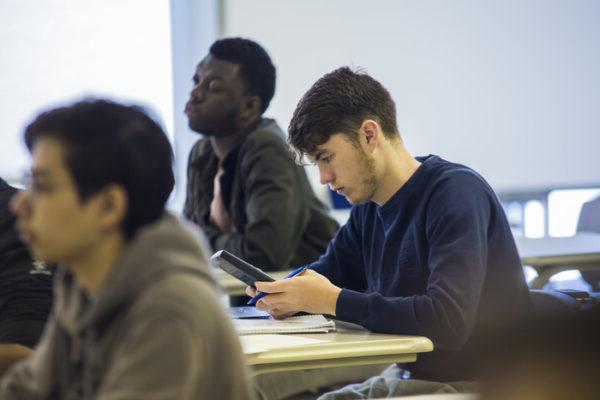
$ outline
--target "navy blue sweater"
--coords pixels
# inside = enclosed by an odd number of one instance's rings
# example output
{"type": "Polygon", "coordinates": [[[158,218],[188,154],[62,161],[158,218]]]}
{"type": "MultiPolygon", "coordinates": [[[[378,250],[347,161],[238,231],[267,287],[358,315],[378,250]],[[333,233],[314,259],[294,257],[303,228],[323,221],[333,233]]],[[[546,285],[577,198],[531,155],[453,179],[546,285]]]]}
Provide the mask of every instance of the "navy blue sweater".
{"type": "Polygon", "coordinates": [[[483,344],[487,335],[500,326],[513,323],[530,314],[532,309],[518,253],[506,218],[494,192],[479,174],[464,166],[448,162],[436,156],[417,157],[422,164],[408,181],[382,207],[372,202],[353,207],[349,221],[338,232],[323,256],[309,267],[329,278],[336,285],[342,288],[335,311],[338,319],[359,324],[374,332],[427,336],[434,342],[435,352],[419,355],[416,363],[406,365],[414,377],[442,381],[474,379],[477,362],[473,352],[483,344]]]}

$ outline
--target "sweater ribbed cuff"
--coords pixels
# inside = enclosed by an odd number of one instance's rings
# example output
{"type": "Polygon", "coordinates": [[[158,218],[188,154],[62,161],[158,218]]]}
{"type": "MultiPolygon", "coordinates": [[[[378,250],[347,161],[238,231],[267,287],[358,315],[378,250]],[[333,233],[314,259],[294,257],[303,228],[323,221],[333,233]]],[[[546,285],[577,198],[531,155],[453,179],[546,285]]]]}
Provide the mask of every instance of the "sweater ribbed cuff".
{"type": "Polygon", "coordinates": [[[342,289],[338,297],[336,305],[336,318],[343,321],[359,324],[364,326],[366,319],[366,314],[367,304],[365,300],[365,294],[363,293],[347,289],[342,289]]]}

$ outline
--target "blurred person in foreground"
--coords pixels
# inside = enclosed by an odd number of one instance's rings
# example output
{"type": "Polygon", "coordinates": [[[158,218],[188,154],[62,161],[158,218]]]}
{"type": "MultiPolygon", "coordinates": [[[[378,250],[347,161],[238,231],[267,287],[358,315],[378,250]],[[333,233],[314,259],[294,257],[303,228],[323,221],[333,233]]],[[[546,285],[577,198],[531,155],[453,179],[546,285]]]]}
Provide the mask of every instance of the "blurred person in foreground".
{"type": "Polygon", "coordinates": [[[526,325],[500,331],[490,337],[490,346],[479,355],[488,359],[488,366],[484,370],[482,400],[562,400],[566,399],[593,400],[600,398],[600,367],[598,361],[600,353],[600,305],[581,312],[556,316],[548,316],[541,320],[534,319],[526,325]]]}
{"type": "Polygon", "coordinates": [[[58,265],[53,313],[39,344],[31,356],[13,367],[0,383],[0,398],[4,400],[21,399],[199,399],[204,398],[247,399],[249,395],[245,365],[237,337],[217,298],[205,255],[192,235],[164,208],[174,183],[171,146],[161,127],[139,108],[102,100],[88,100],[42,113],[25,130],[25,141],[32,154],[31,183],[12,200],[12,209],[17,214],[19,231],[37,258],[58,265]]]}

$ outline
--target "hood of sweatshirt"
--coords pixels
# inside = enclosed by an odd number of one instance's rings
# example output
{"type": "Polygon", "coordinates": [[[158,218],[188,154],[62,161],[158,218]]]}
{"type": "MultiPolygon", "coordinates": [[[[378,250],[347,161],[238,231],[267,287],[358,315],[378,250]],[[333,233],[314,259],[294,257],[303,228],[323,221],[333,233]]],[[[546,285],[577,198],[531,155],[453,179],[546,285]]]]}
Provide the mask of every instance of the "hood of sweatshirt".
{"type": "Polygon", "coordinates": [[[140,229],[127,245],[124,251],[94,296],[81,289],[77,282],[65,267],[61,268],[55,283],[55,314],[60,325],[73,337],[90,327],[100,329],[123,312],[142,291],[150,287],[167,274],[179,273],[189,275],[189,279],[204,279],[215,286],[215,295],[218,295],[216,282],[211,272],[206,255],[201,249],[199,240],[172,214],[166,212],[159,220],[140,229]]]}

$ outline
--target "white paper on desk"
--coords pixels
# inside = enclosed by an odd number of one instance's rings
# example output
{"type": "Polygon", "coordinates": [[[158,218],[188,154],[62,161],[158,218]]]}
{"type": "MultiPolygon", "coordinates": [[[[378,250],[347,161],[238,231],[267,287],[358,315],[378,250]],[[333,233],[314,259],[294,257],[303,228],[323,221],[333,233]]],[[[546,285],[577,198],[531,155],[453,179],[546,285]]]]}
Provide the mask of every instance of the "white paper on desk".
{"type": "Polygon", "coordinates": [[[316,339],[293,335],[267,334],[261,334],[257,335],[248,335],[240,336],[240,340],[244,354],[249,355],[247,354],[259,353],[273,349],[282,348],[296,347],[325,342],[328,340],[316,339]]]}
{"type": "Polygon", "coordinates": [[[335,324],[332,320],[327,320],[322,314],[295,316],[280,320],[276,320],[272,318],[268,319],[241,319],[233,320],[234,326],[238,334],[242,335],[255,334],[294,333],[308,333],[329,332],[335,330],[335,324]]]}

